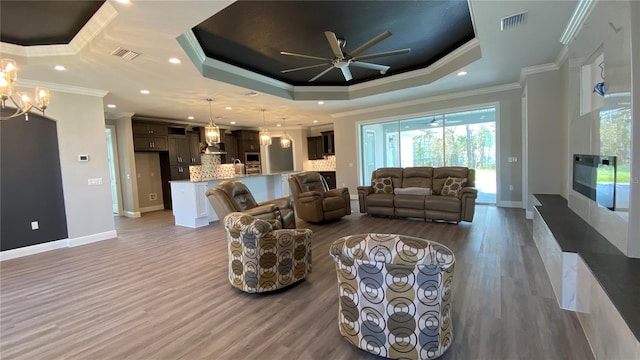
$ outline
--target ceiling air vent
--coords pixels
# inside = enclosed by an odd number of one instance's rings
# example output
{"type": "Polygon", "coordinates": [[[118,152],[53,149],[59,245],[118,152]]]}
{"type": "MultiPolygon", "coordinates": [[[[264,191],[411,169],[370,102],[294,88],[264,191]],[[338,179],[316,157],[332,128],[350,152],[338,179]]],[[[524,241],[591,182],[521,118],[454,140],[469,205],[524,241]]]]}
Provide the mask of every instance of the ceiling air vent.
{"type": "Polygon", "coordinates": [[[134,51],[122,48],[119,48],[115,50],[110,54],[119,57],[125,60],[129,60],[129,61],[134,59],[141,54],[134,51]]]}
{"type": "Polygon", "coordinates": [[[501,31],[503,31],[520,26],[525,24],[527,19],[527,11],[526,11],[519,13],[508,16],[501,19],[501,31]]]}

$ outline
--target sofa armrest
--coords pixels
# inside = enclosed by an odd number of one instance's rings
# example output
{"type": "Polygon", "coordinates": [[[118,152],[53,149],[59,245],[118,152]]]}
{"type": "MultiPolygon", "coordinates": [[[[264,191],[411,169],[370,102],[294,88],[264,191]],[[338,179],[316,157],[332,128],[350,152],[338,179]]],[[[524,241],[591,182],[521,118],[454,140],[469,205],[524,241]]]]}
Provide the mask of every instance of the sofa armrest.
{"type": "Polygon", "coordinates": [[[373,193],[373,187],[369,186],[358,186],[357,189],[358,192],[359,208],[360,213],[366,213],[367,209],[366,198],[368,195],[373,193]]]}
{"type": "Polygon", "coordinates": [[[474,187],[465,187],[461,189],[458,195],[458,198],[461,199],[464,197],[470,198],[474,199],[477,198],[477,189],[474,187]]]}
{"type": "Polygon", "coordinates": [[[252,216],[256,217],[260,215],[269,214],[274,214],[277,212],[279,212],[279,208],[274,204],[270,203],[266,204],[262,204],[256,207],[249,209],[244,210],[243,212],[252,216]]]}
{"type": "Polygon", "coordinates": [[[348,194],[348,188],[344,187],[342,187],[340,188],[332,189],[325,192],[324,198],[325,197],[341,197],[345,196],[345,193],[348,194]]]}
{"type": "Polygon", "coordinates": [[[291,208],[293,208],[292,204],[290,200],[290,197],[281,197],[283,198],[279,198],[263,202],[259,204],[259,206],[272,204],[276,206],[280,209],[291,208]]]}
{"type": "Polygon", "coordinates": [[[308,192],[303,192],[298,195],[298,200],[307,201],[318,200],[322,200],[323,196],[323,194],[317,191],[306,191],[308,192]]]}
{"type": "Polygon", "coordinates": [[[477,197],[477,189],[472,187],[466,187],[460,190],[459,196],[461,203],[461,221],[467,221],[472,222],[475,212],[475,200],[477,197]]]}

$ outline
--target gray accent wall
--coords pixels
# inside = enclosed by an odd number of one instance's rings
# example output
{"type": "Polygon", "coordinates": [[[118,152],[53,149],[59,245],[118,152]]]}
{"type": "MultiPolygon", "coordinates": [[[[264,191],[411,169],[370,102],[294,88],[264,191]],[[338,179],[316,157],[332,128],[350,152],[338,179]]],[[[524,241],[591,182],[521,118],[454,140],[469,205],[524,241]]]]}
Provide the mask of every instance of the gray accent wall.
{"type": "MultiPolygon", "coordinates": [[[[0,141],[1,145],[0,158],[0,229],[0,250],[4,251],[67,238],[67,224],[58,146],[58,138],[55,121],[43,117],[36,114],[30,114],[27,122],[22,115],[12,119],[0,121],[0,141]],[[31,225],[35,221],[40,229],[33,230],[31,225]]],[[[8,114],[9,110],[2,113],[8,114]]]]}

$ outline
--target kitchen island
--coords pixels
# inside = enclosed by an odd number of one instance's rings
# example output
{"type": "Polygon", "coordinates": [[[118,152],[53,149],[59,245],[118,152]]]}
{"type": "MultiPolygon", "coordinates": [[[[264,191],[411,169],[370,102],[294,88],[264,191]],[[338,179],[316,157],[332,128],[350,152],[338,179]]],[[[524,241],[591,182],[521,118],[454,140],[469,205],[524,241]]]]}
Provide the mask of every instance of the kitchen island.
{"type": "Polygon", "coordinates": [[[171,189],[173,213],[176,225],[194,228],[205,226],[214,221],[219,220],[216,214],[210,204],[206,196],[207,190],[214,187],[219,183],[226,180],[241,180],[249,189],[257,202],[262,202],[281,197],[289,196],[289,191],[288,180],[289,176],[296,172],[284,172],[280,173],[255,175],[240,175],[233,177],[210,180],[196,181],[183,180],[175,181],[170,181],[171,189]]]}

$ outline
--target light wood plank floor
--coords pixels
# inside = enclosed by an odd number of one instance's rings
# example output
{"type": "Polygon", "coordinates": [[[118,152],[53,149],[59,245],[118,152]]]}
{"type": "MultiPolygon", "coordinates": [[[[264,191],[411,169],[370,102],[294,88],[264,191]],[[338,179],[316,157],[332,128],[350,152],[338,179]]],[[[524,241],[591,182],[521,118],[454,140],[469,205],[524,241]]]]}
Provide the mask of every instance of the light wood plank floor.
{"type": "Polygon", "coordinates": [[[313,229],[313,272],[301,283],[278,293],[257,295],[243,293],[231,287],[227,279],[226,240],[222,226],[217,222],[198,230],[174,226],[171,211],[149,212],[139,219],[117,218],[118,238],[73,248],[52,251],[0,263],[0,359],[379,359],[352,346],[340,336],[337,327],[337,279],[328,250],[331,241],[345,235],[366,232],[398,233],[435,240],[450,247],[457,257],[453,295],[454,343],[441,359],[593,359],[592,354],[575,314],[559,309],[532,237],[532,223],[524,218],[524,210],[478,206],[475,221],[458,225],[399,219],[372,218],[355,213],[339,221],[323,225],[313,225],[299,221],[298,226],[313,229]]]}

